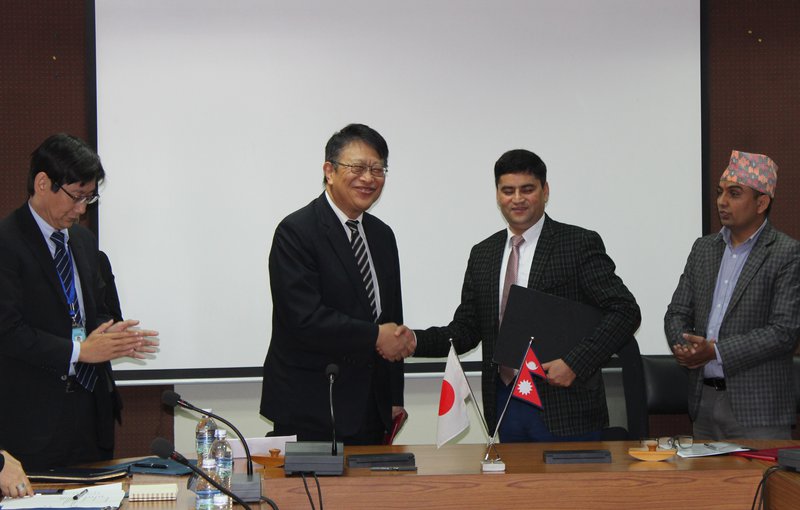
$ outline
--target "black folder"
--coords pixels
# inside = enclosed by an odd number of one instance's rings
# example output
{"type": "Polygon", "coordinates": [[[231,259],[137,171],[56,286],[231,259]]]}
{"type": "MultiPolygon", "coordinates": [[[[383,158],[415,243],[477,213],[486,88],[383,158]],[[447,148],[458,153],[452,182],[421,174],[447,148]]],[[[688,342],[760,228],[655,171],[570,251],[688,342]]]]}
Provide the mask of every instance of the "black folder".
{"type": "Polygon", "coordinates": [[[577,344],[586,337],[591,335],[602,318],[602,312],[594,307],[532,289],[514,285],[510,290],[506,307],[496,343],[493,358],[494,362],[513,368],[519,367],[524,358],[529,340],[533,338],[532,346],[540,362],[544,363],[562,358],[577,344]]]}

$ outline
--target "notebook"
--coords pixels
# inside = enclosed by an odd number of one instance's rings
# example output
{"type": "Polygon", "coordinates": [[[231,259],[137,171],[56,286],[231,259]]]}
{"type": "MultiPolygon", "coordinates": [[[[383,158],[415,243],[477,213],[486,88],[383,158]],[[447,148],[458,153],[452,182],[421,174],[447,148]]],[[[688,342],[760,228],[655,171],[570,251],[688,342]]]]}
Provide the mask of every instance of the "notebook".
{"type": "Polygon", "coordinates": [[[130,485],[128,497],[130,502],[143,501],[163,501],[176,500],[178,492],[177,484],[173,483],[168,483],[164,484],[150,484],[130,485]]]}
{"type": "Polygon", "coordinates": [[[776,461],[777,459],[779,449],[798,449],[800,446],[786,446],[784,447],[774,448],[736,452],[732,453],[733,455],[761,460],[772,461],[776,461]]]}

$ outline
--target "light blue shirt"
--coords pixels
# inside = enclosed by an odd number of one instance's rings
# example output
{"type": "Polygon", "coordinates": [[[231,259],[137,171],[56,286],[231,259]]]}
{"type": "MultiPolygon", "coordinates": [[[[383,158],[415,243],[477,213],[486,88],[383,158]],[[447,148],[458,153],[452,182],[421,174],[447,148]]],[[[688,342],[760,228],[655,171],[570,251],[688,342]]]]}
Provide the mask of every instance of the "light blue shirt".
{"type": "MultiPolygon", "coordinates": [[[[722,323],[733,293],[744,266],[766,223],[766,219],[758,230],[744,242],[735,247],[732,245],[730,229],[723,227],[720,232],[726,246],[722,258],[717,278],[705,334],[705,338],[709,340],[717,340],[722,323]]],[[[723,362],[718,349],[715,349],[716,359],[707,363],[704,368],[704,378],[724,378],[723,362]]]]}
{"type": "MultiPolygon", "coordinates": [[[[55,257],[56,246],[51,237],[56,230],[40,216],[38,214],[28,202],[31,213],[41,232],[50,251],[51,257],[55,257]]],[[[80,279],[74,257],[72,257],[72,261],[74,278],[74,282],[82,318],[85,325],[85,310],[82,295],[82,291],[80,279]]],[[[80,353],[80,343],[73,340],[73,346],[69,369],[69,375],[75,375],[75,371],[74,364],[78,361],[80,353]]],[[[61,231],[65,236],[65,243],[69,242],[69,232],[67,228],[61,231]]],[[[55,263],[52,270],[55,271],[55,263]]]]}

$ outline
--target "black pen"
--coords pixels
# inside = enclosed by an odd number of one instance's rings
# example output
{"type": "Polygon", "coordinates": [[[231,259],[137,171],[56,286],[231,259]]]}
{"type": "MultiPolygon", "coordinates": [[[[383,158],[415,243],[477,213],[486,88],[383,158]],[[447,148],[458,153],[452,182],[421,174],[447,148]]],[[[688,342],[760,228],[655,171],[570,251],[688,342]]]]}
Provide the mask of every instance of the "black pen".
{"type": "Polygon", "coordinates": [[[85,489],[80,492],[72,497],[73,500],[77,500],[83,496],[88,493],[88,489],[89,488],[85,489]]]}
{"type": "Polygon", "coordinates": [[[49,495],[56,494],[63,494],[64,489],[54,489],[44,488],[42,489],[37,489],[35,493],[45,495],[51,494],[49,495]]]}
{"type": "Polygon", "coordinates": [[[166,469],[169,467],[168,466],[164,464],[150,463],[134,463],[133,465],[134,467],[147,468],[162,469],[166,469]]]}
{"type": "Polygon", "coordinates": [[[417,471],[417,466],[372,466],[370,471],[417,471]]]}

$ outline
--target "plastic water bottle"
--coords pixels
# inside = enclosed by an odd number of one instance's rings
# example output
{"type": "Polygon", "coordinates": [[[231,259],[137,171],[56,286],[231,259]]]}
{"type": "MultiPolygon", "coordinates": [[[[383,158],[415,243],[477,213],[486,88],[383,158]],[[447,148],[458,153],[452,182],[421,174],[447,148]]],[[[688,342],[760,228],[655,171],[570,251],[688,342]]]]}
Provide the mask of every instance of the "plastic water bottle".
{"type": "MultiPolygon", "coordinates": [[[[195,488],[196,498],[195,510],[215,510],[215,500],[219,500],[220,491],[205,479],[201,477],[199,477],[195,488]]],[[[216,474],[216,465],[213,458],[207,457],[202,460],[201,467],[206,474],[213,479],[218,482],[218,478],[216,474]]]]}
{"type": "MultiPolygon", "coordinates": [[[[227,439],[227,431],[219,428],[215,432],[216,438],[211,447],[211,457],[216,461],[216,471],[220,482],[226,489],[231,490],[231,479],[233,471],[233,455],[231,447],[227,439]]],[[[232,507],[232,503],[227,495],[221,494],[225,501],[223,506],[214,507],[221,509],[228,509],[232,507]]]]}
{"type": "MultiPolygon", "coordinates": [[[[217,429],[217,424],[212,418],[204,414],[196,427],[196,449],[199,467],[202,463],[203,459],[209,457],[210,455],[211,446],[214,440],[214,434],[217,429]]],[[[211,412],[210,409],[205,411],[211,412]]]]}

